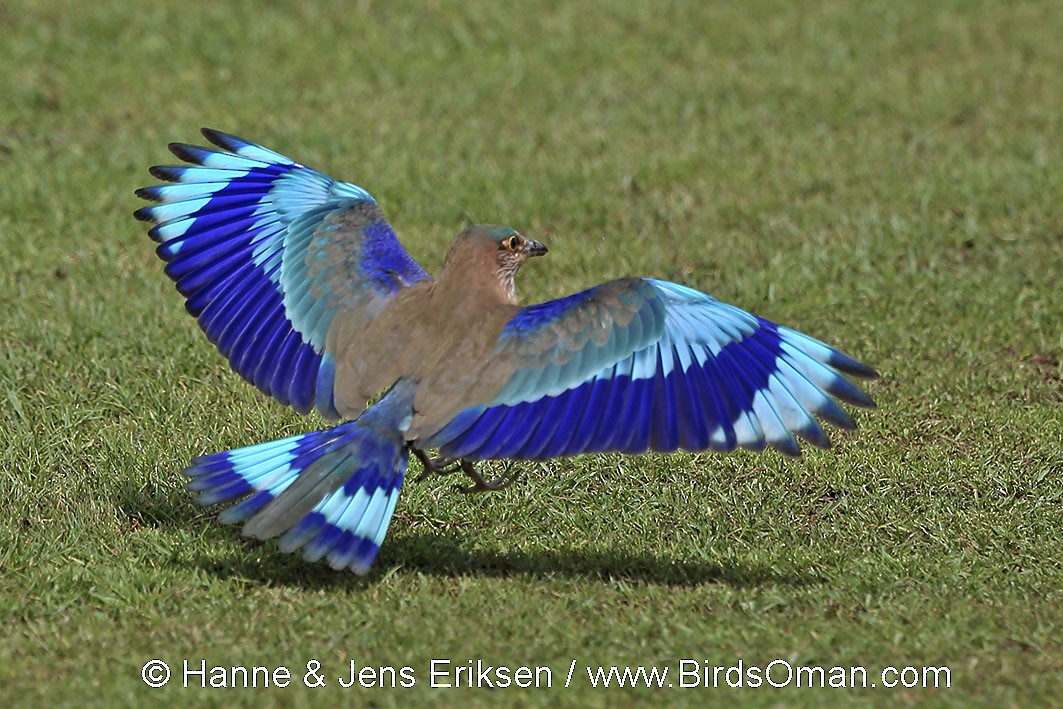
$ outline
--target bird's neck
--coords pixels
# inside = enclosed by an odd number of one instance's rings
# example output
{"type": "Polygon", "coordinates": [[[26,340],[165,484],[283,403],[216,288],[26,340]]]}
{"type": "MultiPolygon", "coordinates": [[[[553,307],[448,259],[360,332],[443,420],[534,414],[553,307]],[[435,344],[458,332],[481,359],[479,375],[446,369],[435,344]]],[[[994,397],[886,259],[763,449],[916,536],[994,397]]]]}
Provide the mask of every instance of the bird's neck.
{"type": "Polygon", "coordinates": [[[514,272],[502,272],[492,255],[488,258],[476,253],[465,255],[451,254],[436,281],[434,288],[437,297],[441,297],[449,301],[466,301],[479,306],[502,305],[516,306],[517,302],[515,290],[514,272]]]}

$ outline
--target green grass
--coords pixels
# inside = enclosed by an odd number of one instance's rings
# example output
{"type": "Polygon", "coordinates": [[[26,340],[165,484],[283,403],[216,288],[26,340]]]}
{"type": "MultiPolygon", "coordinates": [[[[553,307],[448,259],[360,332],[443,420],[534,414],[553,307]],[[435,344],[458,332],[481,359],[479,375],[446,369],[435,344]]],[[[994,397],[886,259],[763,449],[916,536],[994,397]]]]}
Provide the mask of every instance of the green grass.
{"type": "Polygon", "coordinates": [[[1047,705],[1063,692],[1063,305],[1063,42],[1063,6],[1054,2],[447,3],[190,3],[25,1],[0,7],[0,500],[0,705],[454,704],[622,706],[635,703],[786,705],[1047,705]],[[862,429],[798,460],[763,454],[586,457],[529,465],[523,481],[503,494],[463,498],[443,478],[408,485],[374,570],[365,580],[305,563],[217,524],[183,489],[177,472],[192,456],[320,427],[268,401],[230,372],[184,311],[132,212],[147,166],[167,160],[166,141],[195,141],[200,124],[245,135],[373,191],[414,256],[433,271],[467,219],[506,223],[550,244],[551,255],[526,267],[519,287],[530,303],[626,274],[675,279],[834,343],[881,370],[884,378],[868,386],[880,409],[857,415],[862,429]],[[864,665],[873,682],[882,666],[949,666],[951,689],[592,689],[580,669],[570,689],[430,689],[429,659],[551,666],[560,685],[572,658],[583,665],[672,665],[686,657],[718,664],[864,665]],[[141,664],[153,658],[291,667],[298,686],[309,659],[322,661],[330,687],[257,690],[148,689],[140,680],[141,664]],[[352,658],[364,665],[412,666],[418,682],[412,689],[341,690],[334,681],[352,658]]]}

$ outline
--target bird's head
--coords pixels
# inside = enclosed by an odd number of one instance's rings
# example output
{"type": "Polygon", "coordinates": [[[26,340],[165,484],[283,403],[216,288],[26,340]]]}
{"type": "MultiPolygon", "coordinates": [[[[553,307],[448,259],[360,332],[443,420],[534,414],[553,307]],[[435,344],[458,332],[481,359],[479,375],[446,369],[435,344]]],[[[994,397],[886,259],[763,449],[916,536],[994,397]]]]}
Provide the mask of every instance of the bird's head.
{"type": "Polygon", "coordinates": [[[474,268],[491,269],[507,299],[515,304],[515,275],[528,258],[545,254],[549,251],[544,244],[524,236],[509,227],[477,224],[467,227],[458,237],[447,259],[448,264],[455,258],[474,268]]]}

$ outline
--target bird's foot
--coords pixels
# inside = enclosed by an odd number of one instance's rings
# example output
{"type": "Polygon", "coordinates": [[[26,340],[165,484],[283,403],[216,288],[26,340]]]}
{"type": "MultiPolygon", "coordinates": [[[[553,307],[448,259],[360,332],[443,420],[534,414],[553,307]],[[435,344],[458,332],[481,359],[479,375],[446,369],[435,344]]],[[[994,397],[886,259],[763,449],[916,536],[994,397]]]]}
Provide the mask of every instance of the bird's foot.
{"type": "Polygon", "coordinates": [[[514,470],[487,481],[475,468],[471,462],[463,460],[460,463],[460,469],[473,479],[473,484],[468,486],[456,486],[459,492],[467,494],[502,490],[511,485],[520,475],[520,470],[514,470]]]}
{"type": "Polygon", "coordinates": [[[422,465],[423,471],[414,481],[421,482],[434,474],[443,475],[450,475],[459,471],[463,472],[472,479],[473,484],[466,486],[456,485],[457,490],[464,494],[472,494],[476,493],[501,490],[512,484],[521,475],[519,470],[511,471],[490,480],[485,479],[476,469],[471,461],[443,457],[429,458],[425,452],[415,448],[410,448],[412,452],[422,465]]]}
{"type": "Polygon", "coordinates": [[[410,449],[423,466],[423,473],[415,479],[415,482],[421,482],[433,474],[444,475],[448,475],[462,470],[461,461],[442,457],[430,458],[422,451],[415,448],[410,449]]]}

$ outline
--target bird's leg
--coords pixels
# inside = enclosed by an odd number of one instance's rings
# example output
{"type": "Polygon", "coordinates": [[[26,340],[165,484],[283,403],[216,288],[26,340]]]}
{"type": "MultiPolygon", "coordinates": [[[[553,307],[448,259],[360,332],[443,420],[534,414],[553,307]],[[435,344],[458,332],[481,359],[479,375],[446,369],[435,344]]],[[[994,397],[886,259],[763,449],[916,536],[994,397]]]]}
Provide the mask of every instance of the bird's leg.
{"type": "Polygon", "coordinates": [[[488,481],[476,470],[472,462],[462,459],[459,468],[473,480],[473,485],[456,487],[462,494],[469,494],[501,490],[512,484],[520,475],[521,470],[514,470],[488,481]]]}
{"type": "Polygon", "coordinates": [[[476,469],[471,461],[441,457],[429,458],[425,452],[411,446],[410,450],[423,466],[423,472],[414,481],[419,482],[424,480],[433,474],[449,475],[461,470],[473,480],[473,484],[468,486],[457,486],[458,490],[464,494],[470,494],[504,489],[514,482],[520,475],[520,470],[507,472],[500,476],[487,481],[476,469]]]}
{"type": "Polygon", "coordinates": [[[432,474],[447,475],[454,473],[461,469],[459,461],[451,459],[440,457],[430,459],[422,450],[410,447],[410,449],[423,466],[423,473],[415,479],[415,482],[421,482],[432,474]]]}

